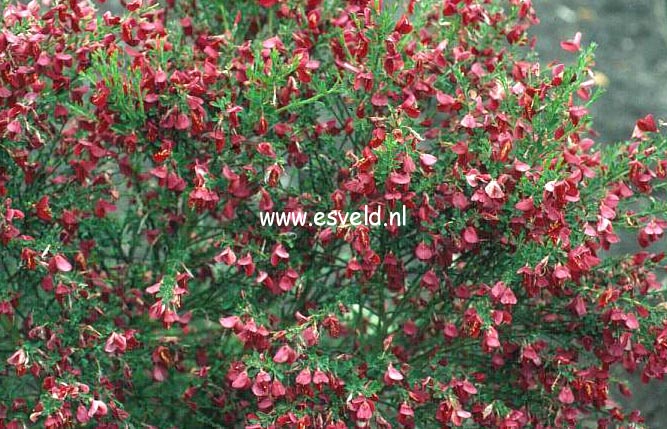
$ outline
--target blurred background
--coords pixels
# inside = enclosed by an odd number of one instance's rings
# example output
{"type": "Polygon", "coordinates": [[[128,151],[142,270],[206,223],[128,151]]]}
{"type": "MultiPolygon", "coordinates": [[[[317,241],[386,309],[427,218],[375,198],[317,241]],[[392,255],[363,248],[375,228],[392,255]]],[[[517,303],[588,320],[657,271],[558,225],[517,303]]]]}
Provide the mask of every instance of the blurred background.
{"type": "MultiPolygon", "coordinates": [[[[537,37],[537,48],[543,66],[554,60],[565,62],[572,60],[572,55],[561,50],[559,45],[561,40],[571,39],[577,31],[581,31],[583,44],[596,43],[597,80],[604,86],[605,92],[592,109],[594,127],[600,134],[596,141],[603,142],[623,141],[630,137],[636,120],[652,112],[657,119],[667,120],[667,0],[534,0],[534,7],[542,23],[530,32],[537,37]]],[[[615,399],[629,407],[641,410],[648,427],[658,429],[667,427],[667,383],[653,382],[645,386],[635,375],[632,385],[634,392],[633,398],[623,398],[615,387],[611,393],[615,399]]],[[[631,235],[626,245],[633,248],[635,241],[631,235]]],[[[667,250],[662,242],[662,249],[652,248],[652,251],[667,250]]],[[[625,378],[625,374],[619,372],[617,376],[625,378]]]]}

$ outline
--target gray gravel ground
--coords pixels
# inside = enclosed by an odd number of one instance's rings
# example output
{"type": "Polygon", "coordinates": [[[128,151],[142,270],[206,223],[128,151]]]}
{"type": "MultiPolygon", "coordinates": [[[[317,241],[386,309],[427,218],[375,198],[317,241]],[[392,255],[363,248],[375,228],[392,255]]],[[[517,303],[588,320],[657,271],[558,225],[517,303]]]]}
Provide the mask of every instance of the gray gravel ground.
{"type": "Polygon", "coordinates": [[[608,79],[606,93],[599,101],[593,113],[597,130],[601,133],[600,141],[619,141],[629,137],[636,119],[652,112],[659,118],[667,119],[667,37],[667,22],[664,17],[667,0],[538,0],[533,3],[542,23],[532,32],[538,37],[537,48],[545,62],[555,59],[566,61],[572,56],[559,48],[559,41],[571,38],[578,31],[583,32],[583,43],[596,42],[598,46],[596,53],[597,70],[603,73],[608,79]]]}

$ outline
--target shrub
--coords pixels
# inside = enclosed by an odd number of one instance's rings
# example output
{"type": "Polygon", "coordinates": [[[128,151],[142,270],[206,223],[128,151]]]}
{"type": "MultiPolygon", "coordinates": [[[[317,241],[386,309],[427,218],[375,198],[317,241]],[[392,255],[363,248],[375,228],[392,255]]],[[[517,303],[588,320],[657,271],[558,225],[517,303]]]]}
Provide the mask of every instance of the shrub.
{"type": "Polygon", "coordinates": [[[667,173],[666,142],[651,115],[639,120],[629,142],[605,146],[595,142],[588,107],[596,99],[592,47],[581,47],[580,36],[561,44],[571,63],[539,64],[526,29],[538,22],[530,1],[427,0],[382,4],[382,0],[265,0],[167,1],[166,6],[129,1],[122,16],[97,13],[92,3],[70,0],[47,6],[4,2],[0,52],[0,317],[5,365],[0,380],[0,428],[42,427],[149,428],[449,428],[573,428],[595,419],[599,428],[634,427],[643,421],[638,412],[625,412],[611,398],[611,390],[630,391],[615,367],[642,374],[642,380],[661,379],[667,368],[667,329],[659,271],[663,269],[662,252],[609,253],[625,230],[634,230],[642,248],[660,239],[667,224],[661,195],[667,173]],[[259,220],[263,212],[354,212],[366,210],[407,211],[408,225],[265,226],[259,220]]]}

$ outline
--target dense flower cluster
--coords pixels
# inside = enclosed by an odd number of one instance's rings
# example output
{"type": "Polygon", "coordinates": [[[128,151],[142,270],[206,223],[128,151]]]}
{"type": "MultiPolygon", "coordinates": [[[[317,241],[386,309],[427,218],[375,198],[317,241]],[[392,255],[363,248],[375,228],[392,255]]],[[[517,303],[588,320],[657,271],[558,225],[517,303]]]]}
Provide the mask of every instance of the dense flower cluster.
{"type": "Polygon", "coordinates": [[[667,316],[662,298],[663,253],[650,253],[667,228],[666,205],[658,198],[667,178],[667,141],[650,115],[638,121],[629,142],[603,146],[596,143],[588,108],[596,97],[592,49],[582,46],[580,33],[561,44],[566,63],[538,63],[526,30],[538,21],[530,0],[339,0],[299,0],[125,1],[123,16],[99,12],[89,1],[4,2],[0,50],[0,332],[4,365],[0,369],[0,428],[294,428],[575,428],[585,420],[601,429],[642,425],[641,413],[625,411],[612,400],[612,390],[630,394],[616,367],[641,374],[643,380],[662,379],[667,369],[667,316]],[[407,210],[408,226],[260,227],[259,212],[376,211],[407,210]],[[641,251],[631,254],[606,253],[633,229],[641,251]]]}

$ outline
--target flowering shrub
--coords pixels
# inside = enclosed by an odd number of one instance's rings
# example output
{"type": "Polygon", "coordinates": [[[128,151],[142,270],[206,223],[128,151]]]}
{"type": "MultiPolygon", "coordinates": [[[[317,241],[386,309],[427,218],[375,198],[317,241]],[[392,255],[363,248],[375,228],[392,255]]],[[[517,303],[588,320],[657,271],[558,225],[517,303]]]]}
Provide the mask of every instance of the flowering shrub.
{"type": "Polygon", "coordinates": [[[660,240],[667,226],[666,205],[659,197],[667,175],[667,141],[650,115],[638,121],[630,141],[605,147],[595,143],[588,108],[595,98],[592,48],[582,47],[580,34],[561,44],[572,64],[538,64],[526,29],[538,22],[530,1],[421,0],[382,4],[382,0],[246,0],[126,2],[124,15],[97,14],[93,4],[72,0],[41,7],[38,2],[5,4],[0,39],[0,340],[4,364],[0,381],[0,428],[329,428],[573,428],[595,420],[598,428],[635,427],[643,421],[639,413],[622,410],[611,398],[613,389],[630,394],[616,367],[641,374],[643,380],[661,379],[667,369],[667,323],[658,273],[664,255],[645,250],[619,256],[603,255],[620,241],[621,230],[633,229],[641,248],[660,240]],[[365,211],[407,211],[409,225],[259,226],[260,212],[365,211]]]}

